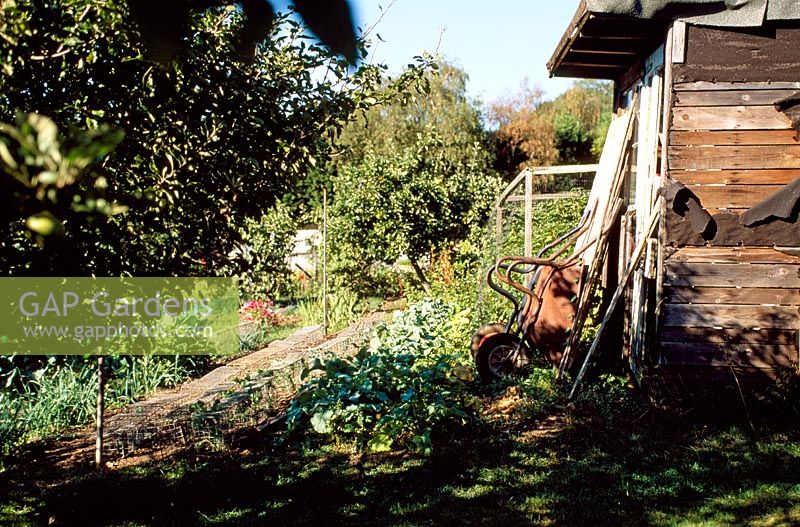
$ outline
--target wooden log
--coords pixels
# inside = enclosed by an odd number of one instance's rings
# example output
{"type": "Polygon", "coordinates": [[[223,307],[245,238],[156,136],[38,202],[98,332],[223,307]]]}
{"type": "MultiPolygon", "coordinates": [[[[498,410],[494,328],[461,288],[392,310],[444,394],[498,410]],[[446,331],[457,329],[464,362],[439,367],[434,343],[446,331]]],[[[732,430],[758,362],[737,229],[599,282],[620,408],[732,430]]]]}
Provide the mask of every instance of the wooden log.
{"type": "Polygon", "coordinates": [[[724,345],[696,343],[670,342],[662,342],[659,346],[662,364],[672,364],[706,366],[732,366],[766,368],[795,368],[798,364],[798,351],[796,346],[765,345],[740,345],[728,344],[724,345]]]}
{"type": "Polygon", "coordinates": [[[676,146],[724,146],[747,145],[795,145],[800,144],[797,131],[791,130],[721,130],[719,131],[671,131],[670,136],[670,144],[676,146]]]}
{"type": "Polygon", "coordinates": [[[728,170],[671,171],[669,176],[685,185],[706,184],[737,184],[760,185],[785,185],[800,177],[800,169],[745,170],[735,169],[728,170]]]}
{"type": "Polygon", "coordinates": [[[666,264],[665,277],[665,285],[672,286],[719,287],[734,287],[746,285],[750,287],[783,288],[800,288],[800,265],[784,264],[741,264],[687,263],[667,260],[666,264]]]}
{"type": "Polygon", "coordinates": [[[714,169],[778,169],[789,168],[796,169],[800,164],[800,145],[777,145],[770,146],[674,146],[669,149],[669,162],[672,170],[693,169],[701,170],[714,169]]]}
{"type": "Polygon", "coordinates": [[[749,263],[777,263],[800,264],[800,257],[789,255],[773,248],[739,247],[688,247],[680,249],[668,256],[667,261],[672,262],[697,263],[719,263],[726,264],[749,263]]]}
{"type": "Polygon", "coordinates": [[[761,130],[765,129],[778,130],[791,129],[791,120],[772,106],[728,106],[722,107],[705,106],[701,107],[674,107],[672,114],[673,130],[761,130]]]}
{"type": "Polygon", "coordinates": [[[658,340],[668,342],[700,342],[740,344],[744,343],[755,344],[780,345],[792,345],[798,343],[798,330],[774,328],[753,329],[735,328],[691,327],[676,327],[664,326],[659,331],[658,340]]]}
{"type": "Polygon", "coordinates": [[[795,90],[767,89],[769,90],[720,90],[698,91],[676,91],[674,103],[675,107],[690,106],[765,106],[770,105],[792,94],[795,90]]]}
{"type": "Polygon", "coordinates": [[[798,327],[798,306],[757,306],[735,305],[685,304],[665,304],[663,312],[663,322],[665,326],[688,326],[738,328],[772,328],[793,329],[798,327]]]}
{"type": "Polygon", "coordinates": [[[789,305],[800,306],[800,289],[764,288],[738,288],[716,287],[665,287],[664,294],[667,303],[715,304],[754,305],[789,305]]]}

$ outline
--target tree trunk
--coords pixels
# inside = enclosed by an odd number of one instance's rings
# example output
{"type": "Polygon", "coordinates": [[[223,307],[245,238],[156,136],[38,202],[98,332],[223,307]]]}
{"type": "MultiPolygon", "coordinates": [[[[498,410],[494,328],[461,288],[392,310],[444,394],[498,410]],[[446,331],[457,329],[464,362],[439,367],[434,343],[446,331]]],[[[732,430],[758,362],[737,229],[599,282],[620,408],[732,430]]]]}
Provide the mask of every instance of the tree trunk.
{"type": "Polygon", "coordinates": [[[426,278],[421,268],[416,260],[412,258],[409,258],[410,263],[416,275],[419,280],[422,287],[426,294],[431,294],[431,289],[430,284],[426,278]]]}

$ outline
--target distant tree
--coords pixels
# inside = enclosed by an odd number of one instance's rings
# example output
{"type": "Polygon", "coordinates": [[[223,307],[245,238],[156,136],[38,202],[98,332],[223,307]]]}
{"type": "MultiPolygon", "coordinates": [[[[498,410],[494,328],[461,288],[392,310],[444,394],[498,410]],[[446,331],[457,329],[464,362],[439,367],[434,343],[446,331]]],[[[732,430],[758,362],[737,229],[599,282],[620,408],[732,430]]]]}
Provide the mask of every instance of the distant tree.
{"type": "Polygon", "coordinates": [[[457,244],[475,233],[476,227],[484,225],[498,188],[498,178],[492,167],[492,157],[477,104],[467,96],[467,74],[458,67],[440,60],[434,70],[426,72],[419,90],[410,90],[365,111],[360,118],[346,126],[339,141],[340,154],[331,168],[335,193],[332,212],[334,243],[342,269],[347,269],[347,261],[355,260],[363,265],[375,262],[393,263],[401,254],[407,256],[423,286],[428,286],[421,261],[434,253],[444,251],[453,252],[457,244]]]}
{"type": "MultiPolygon", "coordinates": [[[[421,135],[431,132],[439,134],[442,139],[440,146],[448,157],[454,160],[463,158],[465,153],[473,148],[475,143],[485,143],[486,137],[481,121],[481,115],[475,103],[467,95],[466,87],[468,76],[465,71],[439,58],[424,75],[419,90],[405,92],[396,97],[388,98],[385,103],[373,106],[344,128],[338,143],[342,150],[340,160],[344,163],[358,163],[369,154],[377,156],[393,156],[418,143],[421,135]]],[[[386,80],[387,88],[391,88],[391,81],[386,80]]]]}
{"type": "Polygon", "coordinates": [[[417,142],[389,156],[366,153],[361,161],[344,166],[334,179],[335,199],[331,214],[334,245],[343,257],[360,264],[362,268],[374,262],[392,263],[403,255],[407,256],[423,287],[427,289],[428,283],[420,261],[438,251],[452,250],[456,243],[470,235],[475,226],[484,224],[498,190],[498,180],[490,169],[490,155],[481,143],[475,143],[457,160],[448,152],[446,140],[431,128],[418,137],[417,142]]]}
{"type": "Polygon", "coordinates": [[[598,157],[603,145],[611,113],[611,87],[609,83],[594,81],[579,81],[553,101],[545,101],[543,91],[538,87],[531,87],[526,79],[516,94],[502,97],[489,105],[486,114],[486,120],[494,131],[498,169],[510,175],[528,166],[538,166],[559,163],[590,162],[598,157]]]}
{"type": "Polygon", "coordinates": [[[554,163],[559,158],[555,142],[555,129],[551,117],[540,110],[544,102],[544,92],[537,86],[531,86],[526,78],[522,83],[517,93],[503,96],[490,104],[486,112],[487,123],[494,129],[497,157],[497,169],[507,173],[516,172],[528,166],[547,165],[554,163]]]}
{"type": "Polygon", "coordinates": [[[613,84],[603,81],[580,80],[576,82],[571,88],[559,96],[552,102],[550,111],[555,112],[556,120],[560,119],[562,135],[557,138],[560,148],[560,161],[565,162],[588,162],[596,160],[602,150],[610,121],[612,108],[613,84]],[[563,118],[566,113],[571,118],[563,118]]]}

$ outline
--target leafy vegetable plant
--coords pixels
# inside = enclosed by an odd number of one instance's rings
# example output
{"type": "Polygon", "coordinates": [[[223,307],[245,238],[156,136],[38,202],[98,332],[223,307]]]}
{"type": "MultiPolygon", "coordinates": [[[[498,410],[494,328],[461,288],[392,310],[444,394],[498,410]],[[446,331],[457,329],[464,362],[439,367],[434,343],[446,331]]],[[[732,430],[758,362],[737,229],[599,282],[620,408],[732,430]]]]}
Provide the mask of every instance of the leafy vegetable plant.
{"type": "Polygon", "coordinates": [[[435,429],[447,423],[466,424],[473,416],[474,399],[469,392],[467,383],[472,380],[472,371],[466,355],[453,347],[451,336],[460,330],[466,319],[449,305],[439,301],[424,300],[411,306],[407,311],[395,314],[394,322],[377,327],[368,344],[351,360],[335,359],[316,363],[305,374],[310,377],[288,409],[288,426],[290,431],[310,430],[328,439],[346,438],[355,440],[359,447],[371,452],[387,451],[396,448],[404,448],[424,454],[432,452],[435,429]]]}

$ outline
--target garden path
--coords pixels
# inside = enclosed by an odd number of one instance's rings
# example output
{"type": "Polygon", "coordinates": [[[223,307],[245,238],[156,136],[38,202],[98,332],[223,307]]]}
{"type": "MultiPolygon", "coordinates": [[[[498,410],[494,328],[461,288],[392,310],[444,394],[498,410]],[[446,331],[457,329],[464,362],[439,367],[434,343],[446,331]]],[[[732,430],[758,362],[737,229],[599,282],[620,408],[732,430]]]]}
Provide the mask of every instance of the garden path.
{"type": "MultiPolygon", "coordinates": [[[[233,360],[175,389],[162,391],[142,401],[129,405],[106,419],[104,434],[104,457],[110,465],[127,464],[129,456],[162,457],[193,442],[208,441],[227,442],[236,431],[253,426],[278,413],[299,387],[302,370],[312,364],[315,359],[333,356],[345,356],[355,352],[366,331],[385,318],[386,312],[378,311],[367,314],[354,324],[336,334],[325,337],[320,325],[301,328],[285,339],[272,342],[266,347],[233,360]]],[[[93,459],[94,429],[89,427],[79,432],[72,441],[57,441],[55,450],[45,450],[44,455],[54,465],[68,466],[93,459]]]]}

